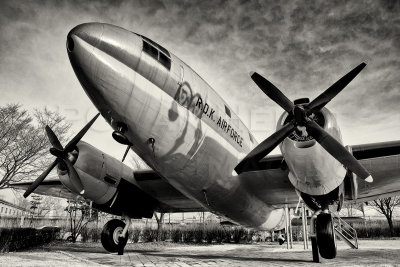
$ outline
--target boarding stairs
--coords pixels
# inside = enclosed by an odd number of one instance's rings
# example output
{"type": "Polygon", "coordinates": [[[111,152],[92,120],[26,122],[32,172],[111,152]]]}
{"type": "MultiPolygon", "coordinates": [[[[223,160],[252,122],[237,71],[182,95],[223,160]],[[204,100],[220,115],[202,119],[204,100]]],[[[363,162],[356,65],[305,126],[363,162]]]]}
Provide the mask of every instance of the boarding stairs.
{"type": "Polygon", "coordinates": [[[340,240],[342,240],[352,248],[354,249],[358,249],[358,242],[357,233],[355,229],[349,224],[339,217],[339,215],[332,213],[333,222],[334,226],[334,230],[337,238],[338,236],[340,240]]]}

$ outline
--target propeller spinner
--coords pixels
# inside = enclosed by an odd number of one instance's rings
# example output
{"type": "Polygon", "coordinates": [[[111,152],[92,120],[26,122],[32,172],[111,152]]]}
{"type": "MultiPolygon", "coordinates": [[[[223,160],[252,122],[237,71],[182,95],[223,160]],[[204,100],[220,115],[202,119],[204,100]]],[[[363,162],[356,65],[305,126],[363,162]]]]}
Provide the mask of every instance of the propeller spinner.
{"type": "Polygon", "coordinates": [[[68,157],[68,153],[71,153],[75,148],[78,143],[81,139],[86,133],[101,113],[98,113],[92,120],[88,122],[84,128],[64,147],[63,147],[55,134],[49,126],[45,126],[46,133],[49,140],[52,145],[52,148],[50,148],[50,153],[56,157],[56,158],[50,166],[33,182],[25,192],[23,196],[26,198],[35,190],[51,171],[58,163],[63,164],[65,167],[69,176],[71,183],[77,192],[84,195],[84,189],[82,183],[78,174],[73,166],[73,164],[68,157]]]}
{"type": "Polygon", "coordinates": [[[292,115],[293,119],[287,123],[281,128],[257,146],[235,167],[235,171],[239,174],[247,170],[267,155],[297,128],[303,128],[329,153],[342,164],[358,176],[368,182],[372,182],[373,180],[369,172],[357,161],[352,154],[348,151],[334,138],[315,122],[313,114],[319,111],[346,87],[361,71],[367,64],[362,63],[356,67],[336,82],[311,102],[305,105],[295,104],[291,101],[274,85],[259,74],[253,71],[250,75],[254,82],[259,86],[262,91],[287,112],[292,115]]]}

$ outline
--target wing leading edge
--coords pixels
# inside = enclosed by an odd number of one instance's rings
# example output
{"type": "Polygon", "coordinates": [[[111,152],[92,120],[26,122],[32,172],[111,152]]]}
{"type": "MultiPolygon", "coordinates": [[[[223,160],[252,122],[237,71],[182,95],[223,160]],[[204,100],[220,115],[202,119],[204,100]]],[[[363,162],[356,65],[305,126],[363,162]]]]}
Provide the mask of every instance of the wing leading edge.
{"type": "MultiPolygon", "coordinates": [[[[133,176],[136,182],[135,186],[137,186],[143,191],[154,198],[158,201],[156,210],[160,212],[194,212],[207,211],[205,208],[195,201],[187,197],[173,187],[165,180],[155,172],[152,170],[145,170],[141,171],[135,171],[133,176]]],[[[44,180],[35,190],[35,194],[45,195],[50,196],[68,199],[73,199],[79,196],[63,185],[59,179],[44,180]]],[[[25,190],[31,185],[31,182],[25,182],[21,183],[16,183],[11,185],[11,187],[16,189],[25,190]]]]}
{"type": "Polygon", "coordinates": [[[371,174],[374,180],[372,183],[367,183],[363,181],[358,181],[358,194],[357,199],[352,199],[356,202],[362,202],[367,201],[381,197],[386,197],[400,194],[400,141],[390,141],[392,142],[370,143],[372,144],[356,145],[351,147],[352,153],[359,161],[371,174]]]}
{"type": "MultiPolygon", "coordinates": [[[[371,184],[359,179],[352,179],[355,184],[352,190],[356,190],[355,198],[350,197],[346,199],[355,202],[362,202],[367,201],[381,197],[400,195],[400,141],[385,142],[350,146],[350,149],[357,160],[371,173],[374,180],[371,184]]],[[[252,165],[248,172],[245,172],[240,175],[247,187],[256,195],[266,203],[277,207],[281,207],[285,204],[293,205],[298,203],[298,197],[293,187],[288,178],[288,171],[284,159],[280,154],[276,156],[270,156],[266,157],[256,164],[252,165]]]]}

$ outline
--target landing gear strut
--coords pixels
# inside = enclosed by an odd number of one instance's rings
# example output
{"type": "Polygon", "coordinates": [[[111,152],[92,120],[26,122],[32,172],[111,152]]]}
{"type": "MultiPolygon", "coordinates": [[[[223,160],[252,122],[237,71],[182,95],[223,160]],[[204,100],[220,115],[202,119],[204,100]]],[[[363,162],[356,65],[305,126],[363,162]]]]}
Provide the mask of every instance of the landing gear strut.
{"type": "Polygon", "coordinates": [[[123,250],[127,242],[128,238],[128,233],[127,231],[130,225],[130,220],[129,217],[126,224],[122,221],[117,219],[113,219],[109,221],[104,225],[103,230],[101,234],[101,242],[103,246],[107,251],[112,252],[118,252],[119,256],[123,254],[123,250]]]}

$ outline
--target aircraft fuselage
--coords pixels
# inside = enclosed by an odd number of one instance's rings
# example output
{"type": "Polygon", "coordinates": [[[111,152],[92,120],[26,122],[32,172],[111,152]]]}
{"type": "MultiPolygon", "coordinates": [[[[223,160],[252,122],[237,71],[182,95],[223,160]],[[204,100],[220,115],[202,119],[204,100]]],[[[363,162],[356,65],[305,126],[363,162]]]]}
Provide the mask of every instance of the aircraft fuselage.
{"type": "MultiPolygon", "coordinates": [[[[159,45],[146,38],[118,27],[105,24],[92,23],[79,25],[68,34],[67,48],[71,63],[78,78],[89,97],[109,124],[116,130],[122,124],[128,128],[125,133],[132,145],[132,149],[151,167],[182,193],[214,212],[224,215],[241,224],[266,229],[282,228],[284,221],[284,211],[264,202],[247,189],[240,176],[232,172],[235,166],[257,143],[251,133],[221,97],[194,71],[180,59],[159,45]]],[[[307,193],[331,191],[343,181],[345,169],[317,144],[304,148],[296,147],[297,141],[287,138],[282,144],[281,149],[285,156],[291,175],[291,182],[307,193]],[[322,190],[309,190],[310,186],[332,179],[332,174],[315,173],[299,183],[297,178],[324,166],[331,166],[327,170],[334,170],[335,182],[322,190]],[[299,153],[303,153],[308,170],[301,169],[300,164],[296,158],[299,153]],[[307,149],[315,149],[319,154],[313,158],[308,158],[307,149]],[[315,182],[312,177],[322,179],[315,182]]],[[[341,139],[336,123],[327,122],[327,130],[337,138],[341,139]]],[[[325,114],[331,115],[325,108],[325,114]]]]}

